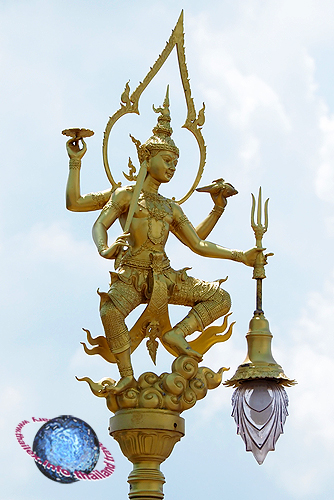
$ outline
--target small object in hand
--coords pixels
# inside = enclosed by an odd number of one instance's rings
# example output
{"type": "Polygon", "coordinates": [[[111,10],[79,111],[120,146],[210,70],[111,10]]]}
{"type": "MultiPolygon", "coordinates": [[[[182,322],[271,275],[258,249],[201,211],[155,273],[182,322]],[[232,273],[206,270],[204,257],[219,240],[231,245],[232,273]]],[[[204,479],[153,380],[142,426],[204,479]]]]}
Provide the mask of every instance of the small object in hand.
{"type": "Polygon", "coordinates": [[[72,129],[66,129],[62,131],[62,134],[66,136],[72,137],[75,139],[79,139],[92,136],[95,133],[91,130],[87,129],[74,128],[70,128],[72,129]]]}
{"type": "Polygon", "coordinates": [[[231,184],[224,181],[225,180],[221,178],[213,181],[210,185],[202,187],[196,189],[196,191],[201,192],[207,192],[211,194],[218,194],[220,191],[222,195],[225,198],[238,194],[238,192],[231,184]]]}

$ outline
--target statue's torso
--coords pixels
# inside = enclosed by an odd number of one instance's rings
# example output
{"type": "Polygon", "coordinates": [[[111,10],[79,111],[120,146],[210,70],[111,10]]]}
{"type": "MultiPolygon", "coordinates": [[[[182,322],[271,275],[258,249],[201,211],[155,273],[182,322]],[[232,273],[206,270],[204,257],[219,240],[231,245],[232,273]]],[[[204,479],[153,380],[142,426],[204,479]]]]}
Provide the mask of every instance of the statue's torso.
{"type": "MultiPolygon", "coordinates": [[[[152,253],[164,252],[165,245],[168,238],[170,227],[173,221],[173,208],[172,201],[162,196],[145,192],[141,192],[129,230],[130,234],[129,240],[130,246],[127,256],[142,261],[150,262],[152,253]]],[[[120,221],[123,226],[126,219],[127,213],[124,213],[120,221]]]]}

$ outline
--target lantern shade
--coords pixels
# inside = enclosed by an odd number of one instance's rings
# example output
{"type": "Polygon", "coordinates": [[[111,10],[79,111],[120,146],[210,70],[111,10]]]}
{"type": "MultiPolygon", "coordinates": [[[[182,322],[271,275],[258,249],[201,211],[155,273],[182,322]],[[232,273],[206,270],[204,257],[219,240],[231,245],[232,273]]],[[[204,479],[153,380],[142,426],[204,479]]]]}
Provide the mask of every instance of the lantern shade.
{"type": "Polygon", "coordinates": [[[274,451],[276,443],[283,430],[287,415],[288,397],[283,386],[274,380],[257,379],[246,381],[239,386],[234,392],[232,398],[232,403],[233,409],[232,414],[237,426],[237,432],[242,438],[246,446],[246,451],[251,451],[259,464],[261,465],[265,459],[269,451],[274,451]]]}

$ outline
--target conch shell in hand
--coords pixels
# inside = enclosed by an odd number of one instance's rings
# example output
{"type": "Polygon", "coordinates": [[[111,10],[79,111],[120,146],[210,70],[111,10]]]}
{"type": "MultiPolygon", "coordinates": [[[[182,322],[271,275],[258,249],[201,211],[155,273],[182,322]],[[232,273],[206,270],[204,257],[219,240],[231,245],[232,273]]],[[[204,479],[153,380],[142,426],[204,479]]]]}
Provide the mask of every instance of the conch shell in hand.
{"type": "Polygon", "coordinates": [[[226,182],[223,178],[219,178],[219,179],[214,180],[210,185],[202,187],[196,189],[196,191],[201,192],[207,192],[211,194],[217,194],[221,192],[222,196],[225,198],[238,194],[238,192],[231,184],[226,182]]]}

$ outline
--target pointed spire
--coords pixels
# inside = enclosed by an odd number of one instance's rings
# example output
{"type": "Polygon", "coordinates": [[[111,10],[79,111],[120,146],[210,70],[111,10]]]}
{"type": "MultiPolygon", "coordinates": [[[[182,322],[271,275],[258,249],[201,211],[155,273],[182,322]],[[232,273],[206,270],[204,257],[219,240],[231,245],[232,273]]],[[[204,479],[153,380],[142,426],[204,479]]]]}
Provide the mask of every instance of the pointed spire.
{"type": "Polygon", "coordinates": [[[173,130],[170,125],[171,120],[169,106],[169,85],[167,85],[163,106],[156,108],[153,104],[153,111],[160,114],[158,117],[156,126],[152,130],[153,134],[143,145],[131,136],[132,141],[136,144],[140,164],[153,151],[162,151],[164,150],[171,151],[179,157],[179,151],[171,137],[173,130]]]}
{"type": "Polygon", "coordinates": [[[169,110],[169,83],[167,86],[165,100],[164,98],[164,102],[163,104],[164,108],[168,108],[169,110]]]}

